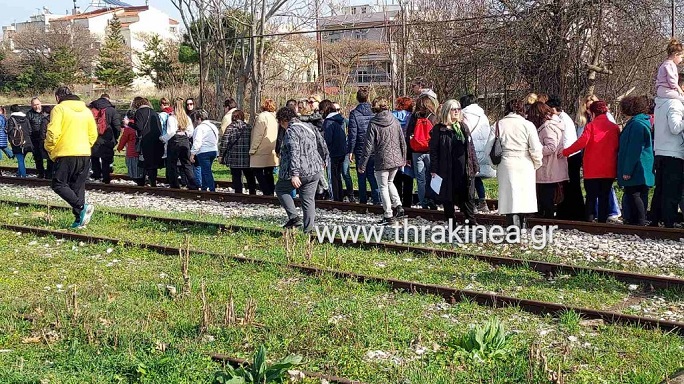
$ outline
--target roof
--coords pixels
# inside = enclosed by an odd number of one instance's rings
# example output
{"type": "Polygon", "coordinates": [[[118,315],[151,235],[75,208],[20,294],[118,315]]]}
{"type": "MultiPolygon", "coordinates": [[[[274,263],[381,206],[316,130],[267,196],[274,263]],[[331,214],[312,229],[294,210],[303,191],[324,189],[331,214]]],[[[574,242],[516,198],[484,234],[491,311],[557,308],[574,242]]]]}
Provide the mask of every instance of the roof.
{"type": "Polygon", "coordinates": [[[136,14],[139,12],[145,11],[150,8],[147,6],[134,6],[130,7],[119,7],[107,9],[108,8],[103,8],[84,13],[74,15],[70,15],[52,20],[53,21],[67,21],[87,19],[100,16],[111,13],[117,13],[123,10],[125,15],[127,13],[132,13],[136,14]]]}
{"type": "Polygon", "coordinates": [[[180,23],[176,20],[171,18],[169,18],[169,24],[172,25],[177,25],[180,23]]]}

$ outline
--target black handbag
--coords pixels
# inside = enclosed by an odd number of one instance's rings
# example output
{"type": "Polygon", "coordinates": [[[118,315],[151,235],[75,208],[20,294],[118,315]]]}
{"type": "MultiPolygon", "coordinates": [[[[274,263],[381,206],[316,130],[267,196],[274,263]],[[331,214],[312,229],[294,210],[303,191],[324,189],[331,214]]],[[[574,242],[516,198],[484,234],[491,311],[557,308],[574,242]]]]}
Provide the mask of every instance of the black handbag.
{"type": "Polygon", "coordinates": [[[492,164],[496,165],[500,164],[502,157],[502,148],[500,139],[499,134],[500,134],[499,129],[499,125],[498,121],[495,125],[495,136],[492,148],[490,152],[490,157],[492,164]]]}

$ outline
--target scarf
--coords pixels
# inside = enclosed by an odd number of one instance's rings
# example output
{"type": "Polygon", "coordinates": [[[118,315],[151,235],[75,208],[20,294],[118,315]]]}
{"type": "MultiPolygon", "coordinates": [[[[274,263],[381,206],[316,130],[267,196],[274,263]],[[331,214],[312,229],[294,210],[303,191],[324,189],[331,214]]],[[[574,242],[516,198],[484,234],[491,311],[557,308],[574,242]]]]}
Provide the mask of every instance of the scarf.
{"type": "Polygon", "coordinates": [[[173,108],[169,107],[166,107],[162,109],[162,112],[165,112],[170,115],[173,114],[173,108]]]}
{"type": "Polygon", "coordinates": [[[462,142],[465,142],[465,138],[460,125],[458,122],[456,122],[452,124],[452,128],[454,131],[456,139],[462,142]]]}

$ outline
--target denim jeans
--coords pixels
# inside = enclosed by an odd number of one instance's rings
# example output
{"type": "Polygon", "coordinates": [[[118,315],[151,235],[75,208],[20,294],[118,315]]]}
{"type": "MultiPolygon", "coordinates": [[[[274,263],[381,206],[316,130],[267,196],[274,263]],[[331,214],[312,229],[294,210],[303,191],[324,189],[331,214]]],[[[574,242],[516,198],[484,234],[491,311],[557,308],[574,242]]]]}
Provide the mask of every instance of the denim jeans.
{"type": "Polygon", "coordinates": [[[429,154],[414,153],[412,158],[413,162],[412,163],[414,171],[414,175],[417,181],[419,205],[423,208],[427,208],[430,201],[429,197],[426,196],[427,188],[429,188],[427,180],[431,179],[425,175],[429,173],[430,167],[430,161],[429,154]]]}
{"type": "Polygon", "coordinates": [[[345,195],[351,199],[354,195],[354,189],[352,179],[350,173],[350,162],[349,157],[347,154],[344,158],[344,161],[342,165],[342,177],[344,181],[346,189],[345,190],[345,195]]]}
{"type": "Polygon", "coordinates": [[[25,164],[25,155],[22,153],[14,155],[16,157],[18,164],[18,174],[17,172],[18,177],[20,177],[24,178],[27,176],[25,164]]]}
{"type": "Polygon", "coordinates": [[[213,175],[212,170],[212,164],[217,156],[216,150],[211,152],[200,153],[195,156],[200,169],[201,177],[201,189],[210,191],[215,192],[215,184],[213,175]]]}
{"type": "Polygon", "coordinates": [[[202,183],[202,170],[196,155],[195,158],[195,163],[193,166],[193,171],[196,183],[201,189],[202,183]]]}
{"type": "Polygon", "coordinates": [[[12,159],[14,156],[10,147],[5,147],[0,150],[0,161],[2,158],[2,153],[4,152],[7,156],[8,158],[12,159]]]}
{"type": "MultiPolygon", "coordinates": [[[[616,217],[621,215],[620,206],[617,199],[614,188],[611,187],[609,201],[609,217],[616,217]]],[[[598,200],[596,200],[594,214],[597,218],[599,216],[598,211],[598,200]]]]}
{"type": "Polygon", "coordinates": [[[365,169],[365,173],[362,174],[358,173],[358,167],[357,172],[359,187],[359,202],[362,204],[366,204],[368,200],[366,188],[366,180],[370,184],[371,190],[371,195],[373,204],[380,204],[380,200],[377,181],[374,174],[374,159],[371,157],[368,161],[365,169]]]}
{"type": "Polygon", "coordinates": [[[476,189],[479,201],[484,201],[486,196],[486,193],[484,185],[481,177],[475,177],[474,180],[475,189],[476,189]]]}

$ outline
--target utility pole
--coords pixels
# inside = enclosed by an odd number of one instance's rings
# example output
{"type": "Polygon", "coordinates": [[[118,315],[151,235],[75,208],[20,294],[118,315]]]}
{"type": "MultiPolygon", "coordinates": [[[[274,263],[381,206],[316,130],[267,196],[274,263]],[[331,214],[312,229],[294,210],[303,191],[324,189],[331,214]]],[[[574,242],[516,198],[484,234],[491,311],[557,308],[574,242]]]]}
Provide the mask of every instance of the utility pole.
{"type": "Polygon", "coordinates": [[[326,83],[324,69],[323,41],[319,26],[319,17],[320,19],[319,10],[319,0],[315,0],[316,26],[317,53],[318,61],[318,71],[322,84],[321,88],[323,93],[323,99],[327,98],[326,91],[326,83]]]}
{"type": "Polygon", "coordinates": [[[406,53],[407,43],[407,30],[406,19],[407,15],[406,8],[406,4],[405,0],[400,0],[400,5],[402,29],[402,70],[401,68],[402,76],[402,95],[407,96],[407,87],[406,74],[407,68],[406,63],[407,57],[406,53]]]}
{"type": "Polygon", "coordinates": [[[671,38],[674,38],[675,36],[675,0],[671,0],[671,38]]]}

